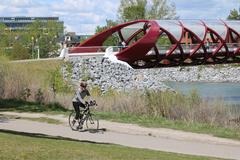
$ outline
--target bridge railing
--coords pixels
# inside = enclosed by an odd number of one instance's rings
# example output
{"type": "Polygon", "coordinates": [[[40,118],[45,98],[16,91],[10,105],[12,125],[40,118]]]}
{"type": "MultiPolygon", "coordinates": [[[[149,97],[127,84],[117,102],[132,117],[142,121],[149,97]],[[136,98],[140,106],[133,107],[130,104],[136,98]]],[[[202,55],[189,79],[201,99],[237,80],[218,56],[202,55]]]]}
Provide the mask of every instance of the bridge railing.
{"type": "MultiPolygon", "coordinates": [[[[184,54],[189,54],[193,52],[200,44],[181,44],[182,49],[184,54]]],[[[174,45],[160,45],[162,46],[157,46],[159,54],[168,54],[173,46],[174,45]]],[[[209,44],[205,44],[205,47],[208,53],[212,53],[213,52],[218,48],[219,44],[220,43],[211,43],[209,44]]],[[[228,50],[228,51],[232,52],[235,51],[240,48],[240,43],[226,43],[228,50]]],[[[172,54],[179,54],[181,53],[179,49],[180,48],[176,48],[173,52],[172,54]]],[[[204,51],[202,47],[200,47],[197,51],[197,53],[204,53],[204,51]]],[[[221,52],[226,52],[226,51],[225,47],[223,47],[218,51],[221,52]]]]}
{"type": "MultiPolygon", "coordinates": [[[[86,46],[82,47],[73,47],[69,48],[69,53],[100,53],[104,54],[105,53],[107,48],[111,47],[112,52],[119,52],[127,46],[123,47],[123,46],[86,46]]],[[[193,52],[200,44],[181,44],[182,49],[184,54],[189,54],[193,52]]],[[[160,55],[168,54],[171,50],[173,46],[174,45],[160,45],[162,46],[157,46],[158,51],[160,55]]],[[[208,53],[212,53],[218,48],[219,44],[220,43],[208,43],[210,44],[205,44],[205,47],[208,53]]],[[[226,43],[229,52],[233,52],[239,49],[240,47],[240,43],[226,43]]],[[[178,47],[171,53],[174,54],[181,54],[180,50],[178,47]]],[[[204,53],[204,51],[202,47],[200,47],[197,51],[196,53],[204,53]]],[[[148,55],[152,55],[155,54],[154,50],[152,49],[153,50],[149,51],[148,55]]],[[[226,52],[226,51],[225,47],[223,47],[218,51],[221,52],[226,52]]]]}
{"type": "MultiPolygon", "coordinates": [[[[181,44],[181,46],[183,50],[184,53],[187,54],[191,53],[198,45],[199,47],[199,44],[181,44]]],[[[160,45],[162,46],[157,46],[158,50],[159,53],[162,54],[168,54],[171,50],[173,46],[174,45],[160,45]]],[[[179,54],[181,53],[179,48],[178,47],[171,53],[174,54],[179,54]]]]}
{"type": "Polygon", "coordinates": [[[240,43],[226,43],[229,51],[232,52],[234,52],[240,48],[240,43]]]}
{"type": "Polygon", "coordinates": [[[106,52],[106,49],[110,47],[111,47],[113,52],[118,52],[120,51],[125,47],[121,46],[84,46],[82,47],[70,47],[69,49],[69,53],[86,53],[101,52],[106,52]]]}

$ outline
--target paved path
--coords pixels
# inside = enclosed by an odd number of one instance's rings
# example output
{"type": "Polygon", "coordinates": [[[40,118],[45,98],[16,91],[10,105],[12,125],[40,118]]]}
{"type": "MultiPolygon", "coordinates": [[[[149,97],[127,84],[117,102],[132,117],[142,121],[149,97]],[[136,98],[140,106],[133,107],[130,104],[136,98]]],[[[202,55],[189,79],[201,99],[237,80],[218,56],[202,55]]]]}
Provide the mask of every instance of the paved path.
{"type": "Polygon", "coordinates": [[[170,129],[154,128],[146,128],[131,124],[126,124],[111,122],[104,121],[100,121],[100,127],[106,128],[106,131],[102,131],[95,133],[83,132],[79,132],[73,131],[68,127],[67,122],[67,118],[61,115],[52,116],[41,114],[33,114],[4,112],[0,112],[0,130],[12,130],[22,132],[35,133],[39,133],[54,136],[58,136],[75,139],[86,141],[92,141],[102,143],[110,143],[139,148],[144,148],[163,151],[171,152],[188,154],[193,155],[198,155],[223,158],[232,159],[236,159],[240,160],[240,141],[231,140],[222,138],[218,138],[203,134],[198,134],[174,130],[170,129]],[[8,115],[17,115],[21,117],[45,117],[57,119],[63,121],[62,125],[49,124],[19,119],[7,119],[1,114],[8,115]]]}

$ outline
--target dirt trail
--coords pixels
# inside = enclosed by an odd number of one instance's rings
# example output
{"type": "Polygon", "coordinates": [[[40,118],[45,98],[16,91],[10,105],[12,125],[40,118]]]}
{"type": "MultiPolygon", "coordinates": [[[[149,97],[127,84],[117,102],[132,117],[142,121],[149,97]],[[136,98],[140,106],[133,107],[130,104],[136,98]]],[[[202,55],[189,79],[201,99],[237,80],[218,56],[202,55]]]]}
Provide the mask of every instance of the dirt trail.
{"type": "Polygon", "coordinates": [[[13,130],[21,132],[35,133],[39,133],[54,136],[58,136],[76,139],[80,140],[84,140],[98,142],[119,144],[121,145],[139,148],[145,148],[170,152],[181,153],[195,155],[199,155],[217,157],[221,158],[236,159],[240,159],[240,141],[222,138],[212,137],[214,136],[203,134],[199,134],[187,132],[179,131],[171,129],[159,128],[149,128],[141,127],[137,125],[133,124],[126,124],[114,122],[110,122],[102,120],[100,122],[100,126],[101,127],[107,130],[93,134],[88,132],[77,132],[71,131],[68,125],[67,117],[60,115],[50,115],[40,114],[24,113],[4,112],[0,112],[0,129],[5,130],[13,130]],[[30,121],[26,120],[18,119],[5,119],[3,115],[13,115],[21,117],[27,117],[34,118],[45,117],[59,120],[63,122],[63,124],[59,125],[50,124],[30,121]]]}

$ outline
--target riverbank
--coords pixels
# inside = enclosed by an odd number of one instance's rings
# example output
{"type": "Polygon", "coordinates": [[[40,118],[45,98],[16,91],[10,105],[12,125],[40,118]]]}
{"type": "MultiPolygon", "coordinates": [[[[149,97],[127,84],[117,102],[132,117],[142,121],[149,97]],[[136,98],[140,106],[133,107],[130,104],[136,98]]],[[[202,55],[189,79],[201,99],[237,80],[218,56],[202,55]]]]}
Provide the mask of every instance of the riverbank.
{"type": "Polygon", "coordinates": [[[165,90],[175,91],[172,88],[164,84],[164,82],[174,81],[177,82],[210,82],[214,83],[227,82],[240,83],[240,66],[235,64],[227,65],[206,65],[187,67],[162,68],[142,69],[138,69],[136,70],[122,64],[114,63],[106,59],[103,62],[101,57],[77,57],[69,59],[69,61],[72,66],[72,70],[70,74],[63,66],[63,73],[65,76],[70,75],[72,81],[75,82],[79,81],[80,79],[87,80],[90,85],[95,85],[100,86],[101,90],[104,91],[108,90],[110,88],[118,90],[125,91],[135,89],[140,90],[149,89],[167,91],[165,90]]]}

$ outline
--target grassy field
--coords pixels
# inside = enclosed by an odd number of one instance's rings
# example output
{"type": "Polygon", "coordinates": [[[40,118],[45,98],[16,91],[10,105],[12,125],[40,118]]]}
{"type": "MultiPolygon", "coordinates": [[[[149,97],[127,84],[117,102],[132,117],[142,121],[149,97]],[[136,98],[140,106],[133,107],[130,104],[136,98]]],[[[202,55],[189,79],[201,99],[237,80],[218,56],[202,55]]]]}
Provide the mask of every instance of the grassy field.
{"type": "Polygon", "coordinates": [[[0,131],[0,159],[3,160],[54,160],[54,159],[61,160],[87,160],[85,159],[94,160],[147,160],[145,159],[152,160],[202,160],[215,160],[218,158],[211,158],[178,154],[154,151],[143,149],[138,149],[116,145],[106,144],[101,144],[89,142],[85,142],[77,141],[69,139],[64,139],[60,137],[49,137],[45,135],[37,134],[31,134],[21,133],[10,131],[0,131]]]}
{"type": "Polygon", "coordinates": [[[0,111],[7,111],[24,112],[30,112],[39,113],[43,112],[47,114],[63,114],[70,110],[63,107],[59,104],[57,103],[53,103],[45,105],[43,104],[39,104],[35,102],[28,102],[20,100],[10,99],[0,99],[0,111]]]}
{"type": "Polygon", "coordinates": [[[49,73],[52,71],[56,70],[63,62],[62,60],[52,60],[50,61],[35,61],[23,62],[19,62],[11,63],[11,66],[18,70],[22,72],[24,72],[25,75],[30,75],[26,77],[29,79],[30,83],[42,85],[50,85],[48,84],[47,83],[47,78],[49,77],[49,73]]]}
{"type": "MultiPolygon", "coordinates": [[[[20,61],[22,62],[17,61],[13,62],[3,58],[4,57],[0,57],[0,98],[5,99],[21,99],[29,101],[38,101],[44,103],[48,103],[57,102],[59,96],[56,96],[57,92],[60,93],[67,92],[67,90],[70,90],[67,80],[63,79],[61,72],[61,67],[67,63],[61,60],[57,60],[25,61],[20,61]]],[[[60,97],[60,101],[64,98],[60,97]]]]}

